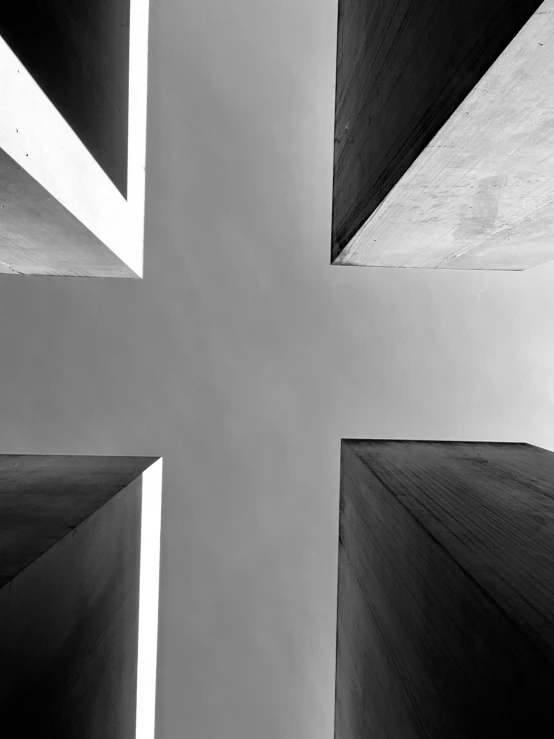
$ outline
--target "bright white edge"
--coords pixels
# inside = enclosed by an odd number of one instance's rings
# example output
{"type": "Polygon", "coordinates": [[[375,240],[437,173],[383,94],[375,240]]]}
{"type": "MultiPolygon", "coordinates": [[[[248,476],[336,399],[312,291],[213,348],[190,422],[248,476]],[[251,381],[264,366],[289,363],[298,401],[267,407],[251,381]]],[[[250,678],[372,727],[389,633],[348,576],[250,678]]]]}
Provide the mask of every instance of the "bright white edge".
{"type": "Polygon", "coordinates": [[[158,627],[159,590],[162,483],[163,460],[159,459],[142,474],[142,501],[141,524],[139,603],[136,733],[136,739],[155,739],[156,678],[158,627]]]}
{"type": "Polygon", "coordinates": [[[131,0],[130,13],[128,166],[127,200],[121,194],[5,42],[0,37],[0,144],[5,151],[139,276],[143,276],[144,210],[145,186],[148,48],[149,0],[131,0]]]}

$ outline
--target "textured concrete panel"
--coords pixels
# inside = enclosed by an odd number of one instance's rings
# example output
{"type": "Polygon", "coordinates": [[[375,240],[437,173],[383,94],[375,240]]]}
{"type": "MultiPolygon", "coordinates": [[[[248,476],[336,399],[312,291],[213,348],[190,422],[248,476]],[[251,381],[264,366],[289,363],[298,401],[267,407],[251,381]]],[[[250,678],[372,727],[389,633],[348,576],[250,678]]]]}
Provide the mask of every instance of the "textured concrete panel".
{"type": "Polygon", "coordinates": [[[127,163],[129,66],[130,0],[59,0],[47,2],[43,0],[20,0],[6,4],[0,16],[0,34],[77,134],[124,196],[127,189],[127,163]]]}
{"type": "Polygon", "coordinates": [[[136,276],[126,263],[119,258],[66,208],[9,156],[0,149],[0,255],[0,273],[27,275],[50,275],[116,277],[132,278],[136,276]]]}
{"type": "Polygon", "coordinates": [[[120,739],[153,739],[161,498],[161,459],[138,457],[73,457],[0,455],[0,615],[0,704],[3,737],[38,736],[120,739]],[[137,693],[149,712],[137,704],[137,693]]]}
{"type": "Polygon", "coordinates": [[[79,276],[143,277],[149,0],[125,0],[76,3],[43,3],[36,0],[23,0],[21,4],[13,3],[0,20],[10,41],[0,35],[0,263],[3,273],[79,276]],[[38,60],[34,31],[52,52],[38,60]],[[22,36],[19,31],[23,23],[27,31],[22,36]],[[36,6],[37,14],[29,13],[36,6]]]}
{"type": "Polygon", "coordinates": [[[347,441],[342,444],[337,638],[336,739],[438,737],[542,736],[554,717],[551,698],[554,683],[554,454],[527,445],[420,442],[347,441]]]}
{"type": "Polygon", "coordinates": [[[554,69],[552,2],[525,2],[459,3],[428,0],[370,4],[349,0],[339,3],[339,28],[335,147],[332,261],[337,264],[460,269],[524,269],[553,258],[551,203],[553,192],[551,173],[554,148],[551,128],[554,69]]]}

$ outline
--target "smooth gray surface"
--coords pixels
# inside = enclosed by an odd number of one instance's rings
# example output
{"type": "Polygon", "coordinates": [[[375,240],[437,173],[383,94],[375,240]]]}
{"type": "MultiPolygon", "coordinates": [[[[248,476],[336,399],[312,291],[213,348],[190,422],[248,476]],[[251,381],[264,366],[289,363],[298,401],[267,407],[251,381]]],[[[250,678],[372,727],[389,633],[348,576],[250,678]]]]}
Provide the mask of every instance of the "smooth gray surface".
{"type": "Polygon", "coordinates": [[[0,455],[0,588],[7,583],[124,488],[141,475],[143,471],[153,463],[154,459],[146,457],[113,457],[0,455]]]}
{"type": "Polygon", "coordinates": [[[164,455],[164,483],[157,739],[333,739],[337,539],[340,437],[519,439],[554,449],[554,265],[515,274],[343,269],[329,266],[336,19],[337,3],[324,0],[213,0],[199,4],[160,0],[152,5],[145,281],[0,277],[0,323],[0,452],[127,454],[164,455]]]}
{"type": "Polygon", "coordinates": [[[136,480],[119,492],[0,590],[0,706],[3,736],[10,738],[44,736],[66,739],[134,739],[136,726],[137,649],[141,516],[141,480],[136,480]]]}

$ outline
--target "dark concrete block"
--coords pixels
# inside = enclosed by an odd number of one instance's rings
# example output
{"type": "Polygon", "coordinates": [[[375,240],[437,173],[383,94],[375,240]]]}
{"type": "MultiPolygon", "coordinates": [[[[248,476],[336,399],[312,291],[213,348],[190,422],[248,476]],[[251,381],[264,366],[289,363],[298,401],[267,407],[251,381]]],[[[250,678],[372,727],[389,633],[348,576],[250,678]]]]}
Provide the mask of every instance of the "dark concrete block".
{"type": "Polygon", "coordinates": [[[18,0],[4,4],[0,17],[0,34],[76,133],[123,195],[127,192],[127,151],[128,129],[130,0],[18,0]]]}
{"type": "Polygon", "coordinates": [[[554,454],[525,444],[461,443],[344,440],[342,444],[338,598],[335,738],[339,739],[456,738],[548,736],[554,715],[551,697],[554,685],[554,454]]]}
{"type": "Polygon", "coordinates": [[[0,273],[19,274],[40,274],[130,278],[136,276],[132,270],[65,207],[32,177],[4,151],[0,150],[0,273]]]}
{"type": "Polygon", "coordinates": [[[134,739],[136,730],[136,705],[142,493],[141,474],[154,460],[150,458],[0,456],[0,679],[0,706],[2,718],[2,737],[50,736],[59,739],[134,739]]]}
{"type": "Polygon", "coordinates": [[[396,2],[385,0],[339,0],[335,128],[332,246],[331,261],[335,261],[351,240],[494,62],[541,4],[541,0],[465,0],[400,0],[396,2]]]}

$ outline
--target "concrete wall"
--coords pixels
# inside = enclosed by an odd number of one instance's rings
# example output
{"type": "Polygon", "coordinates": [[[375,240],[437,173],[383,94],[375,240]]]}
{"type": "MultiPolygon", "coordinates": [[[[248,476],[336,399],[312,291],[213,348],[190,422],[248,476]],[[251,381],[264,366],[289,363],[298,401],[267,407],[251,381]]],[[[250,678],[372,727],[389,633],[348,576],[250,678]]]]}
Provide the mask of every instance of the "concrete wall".
{"type": "Polygon", "coordinates": [[[554,714],[551,698],[554,681],[554,454],[527,445],[344,441],[342,446],[337,640],[336,739],[475,737],[547,736],[554,714]]]}
{"type": "Polygon", "coordinates": [[[0,19],[0,34],[9,45],[77,134],[124,196],[127,188],[127,164],[130,0],[57,0],[53,3],[42,0],[18,0],[3,7],[0,19]]]}
{"type": "MultiPolygon", "coordinates": [[[[7,737],[50,736],[59,739],[133,739],[135,735],[136,709],[139,571],[141,513],[141,479],[127,486],[56,543],[0,590],[0,703],[2,719],[2,735],[7,737]]],[[[63,511],[67,502],[62,495],[56,502],[63,511]]]]}
{"type": "Polygon", "coordinates": [[[332,262],[336,259],[352,238],[403,175],[498,56],[540,5],[540,0],[466,0],[402,0],[398,2],[354,0],[339,0],[335,131],[332,248],[332,262]]]}

